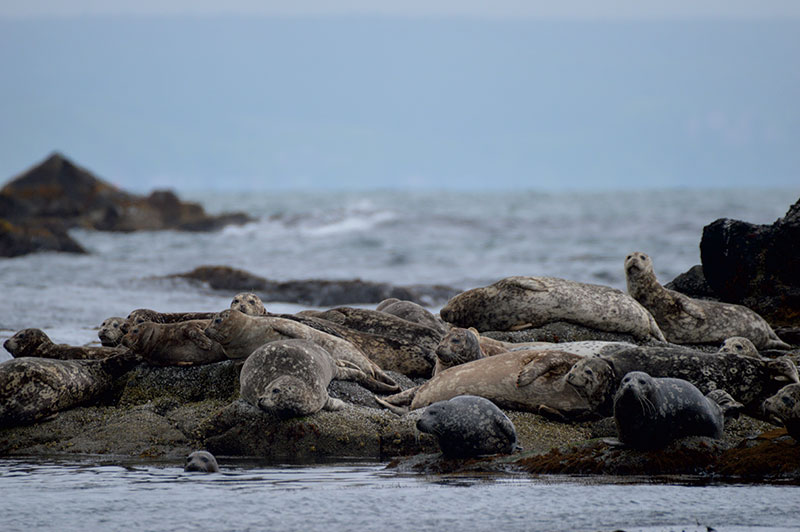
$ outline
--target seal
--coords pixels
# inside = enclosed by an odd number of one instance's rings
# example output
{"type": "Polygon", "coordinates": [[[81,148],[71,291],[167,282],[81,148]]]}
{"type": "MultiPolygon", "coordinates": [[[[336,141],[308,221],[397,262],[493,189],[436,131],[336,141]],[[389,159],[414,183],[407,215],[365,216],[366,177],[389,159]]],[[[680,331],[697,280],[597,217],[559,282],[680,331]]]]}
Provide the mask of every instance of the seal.
{"type": "Polygon", "coordinates": [[[749,308],[739,305],[691,298],[678,292],[664,288],[656,279],[651,258],[644,253],[634,252],[627,256],[624,263],[628,293],[650,311],[669,342],[680,344],[718,344],[731,337],[738,336],[746,337],[759,349],[790,349],[791,346],[782,341],[763,318],[749,308]]]}
{"type": "Polygon", "coordinates": [[[753,417],[763,419],[762,402],[788,384],[800,382],[797,369],[789,357],[782,357],[772,360],[727,353],[709,353],[678,346],[635,346],[608,349],[599,356],[578,360],[566,375],[567,382],[584,397],[593,396],[592,404],[601,404],[597,414],[605,416],[613,414],[608,407],[612,402],[614,394],[626,374],[633,371],[641,371],[657,378],[679,378],[690,382],[705,394],[717,389],[726,390],[737,402],[744,404],[744,412],[753,417]],[[594,377],[588,377],[586,369],[593,371],[594,377]],[[585,391],[580,388],[586,386],[585,391]]]}
{"type": "Polygon", "coordinates": [[[180,322],[196,320],[209,320],[215,314],[212,312],[196,312],[174,313],[161,313],[151,309],[143,309],[145,308],[132,311],[127,318],[129,326],[136,325],[145,322],[151,322],[161,324],[179,323],[180,322]]]}
{"type": "Polygon", "coordinates": [[[130,369],[137,363],[137,359],[128,352],[103,359],[87,360],[63,360],[27,357],[17,358],[0,363],[0,425],[4,427],[35,422],[49,417],[61,411],[77,406],[96,402],[112,390],[114,380],[130,369]]]}
{"type": "Polygon", "coordinates": [[[461,395],[448,400],[434,403],[427,407],[417,422],[417,429],[422,432],[431,434],[437,438],[443,456],[449,458],[470,458],[498,454],[509,454],[522,449],[517,440],[516,428],[509,418],[492,402],[482,397],[467,395],[461,395]]]}
{"type": "Polygon", "coordinates": [[[731,337],[724,341],[718,352],[721,353],[730,353],[758,358],[762,357],[752,342],[748,339],[744,337],[731,337]]]}
{"type": "Polygon", "coordinates": [[[216,458],[210,453],[206,451],[195,451],[187,456],[184,468],[184,471],[189,472],[219,472],[220,470],[216,458]]]}
{"type": "Polygon", "coordinates": [[[377,306],[375,310],[396,316],[402,319],[425,326],[432,328],[443,335],[447,332],[448,327],[442,320],[420,305],[411,301],[404,300],[400,300],[396,298],[389,298],[380,302],[377,306]]]}
{"type": "Polygon", "coordinates": [[[795,440],[800,441],[800,384],[791,384],[782,388],[774,395],[765,400],[763,407],[765,414],[774,422],[781,423],[786,427],[787,431],[795,440]]]}
{"type": "Polygon", "coordinates": [[[101,342],[101,345],[105,347],[116,347],[121,345],[121,339],[128,330],[128,324],[127,319],[119,317],[110,317],[103,321],[98,332],[98,336],[101,342]]]}
{"type": "Polygon", "coordinates": [[[572,387],[566,384],[566,374],[580,357],[575,355],[558,351],[515,351],[480,359],[446,369],[421,385],[384,398],[376,397],[376,402],[398,414],[427,406],[435,402],[447,400],[459,395],[476,395],[490,400],[503,409],[507,409],[532,412],[560,420],[577,420],[597,417],[590,404],[572,387]]]}
{"type": "Polygon", "coordinates": [[[440,315],[446,321],[459,327],[474,327],[479,331],[506,331],[537,327],[556,322],[568,322],[597,330],[628,334],[642,342],[665,341],[664,337],[650,313],[634,299],[620,291],[610,287],[576,282],[552,277],[518,277],[505,278],[487,287],[475,288],[454,296],[441,310],[440,315]]]}
{"type": "Polygon", "coordinates": [[[122,340],[123,345],[140,355],[150,364],[161,366],[183,366],[200,365],[223,361],[228,359],[222,346],[205,335],[204,330],[208,324],[209,320],[192,320],[174,323],[163,323],[145,322],[132,326],[122,340]]]}
{"type": "Polygon", "coordinates": [[[228,309],[216,314],[204,331],[205,335],[222,345],[229,359],[242,360],[247,358],[257,349],[265,344],[278,340],[295,338],[310,340],[326,350],[334,359],[343,361],[360,370],[366,375],[375,379],[369,384],[372,391],[391,393],[399,390],[399,386],[373,361],[351,343],[341,338],[336,337],[290,319],[267,316],[261,317],[249,316],[234,309],[228,309]]]}
{"type": "Polygon", "coordinates": [[[245,314],[253,316],[266,316],[268,313],[261,299],[257,294],[250,292],[242,292],[235,295],[230,305],[230,308],[238,310],[245,314]]]}
{"type": "MultiPolygon", "coordinates": [[[[623,445],[639,449],[652,449],[665,447],[673,441],[686,436],[704,436],[719,440],[723,434],[725,412],[721,406],[711,398],[705,396],[693,385],[684,379],[666,378],[654,378],[644,372],[636,371],[625,375],[614,398],[614,418],[620,440],[623,445]]],[[[729,395],[725,404],[732,404],[729,395]]]]}
{"type": "Polygon", "coordinates": [[[41,329],[30,328],[19,331],[3,343],[4,347],[14,358],[26,357],[49,358],[63,360],[101,359],[116,355],[127,353],[128,349],[120,347],[74,346],[63,344],[55,344],[41,329]]]}
{"type": "Polygon", "coordinates": [[[437,375],[446,369],[458,365],[486,357],[483,350],[477,335],[470,329],[466,329],[458,327],[453,327],[442,339],[436,349],[436,363],[434,368],[433,375],[437,375]]]}
{"type": "Polygon", "coordinates": [[[310,415],[322,410],[339,410],[345,407],[345,402],[329,396],[327,389],[332,379],[353,380],[365,382],[370,378],[356,368],[348,367],[346,363],[337,361],[324,349],[312,341],[304,339],[285,339],[271,342],[254,351],[244,362],[240,375],[240,392],[242,399],[266,412],[281,418],[286,418],[310,415]]]}

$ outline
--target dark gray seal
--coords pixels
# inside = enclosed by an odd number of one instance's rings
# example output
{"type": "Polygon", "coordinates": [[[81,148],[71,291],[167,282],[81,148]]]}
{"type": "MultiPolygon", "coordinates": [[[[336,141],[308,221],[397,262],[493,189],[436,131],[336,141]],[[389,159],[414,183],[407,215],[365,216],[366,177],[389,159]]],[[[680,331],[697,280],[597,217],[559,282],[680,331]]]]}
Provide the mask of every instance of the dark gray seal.
{"type": "Polygon", "coordinates": [[[470,395],[462,395],[449,400],[436,402],[427,407],[417,422],[417,430],[434,435],[437,439],[443,455],[448,458],[467,458],[497,454],[509,454],[522,449],[517,442],[516,430],[510,419],[493,403],[486,398],[470,395]]]}
{"type": "Polygon", "coordinates": [[[129,349],[121,347],[73,346],[65,344],[55,344],[42,330],[34,328],[20,330],[13,336],[4,342],[4,347],[14,358],[27,357],[47,358],[63,360],[100,359],[127,353],[129,349]]]}
{"type": "Polygon", "coordinates": [[[190,472],[219,472],[220,470],[216,458],[210,453],[206,451],[195,451],[187,456],[183,471],[190,472]]]}
{"type": "Polygon", "coordinates": [[[102,322],[98,332],[98,336],[103,347],[116,347],[121,345],[122,338],[128,331],[128,320],[121,317],[110,317],[102,322]]]}
{"type": "Polygon", "coordinates": [[[666,378],[654,378],[646,373],[637,371],[626,374],[614,398],[614,417],[620,443],[626,446],[639,449],[654,449],[664,447],[679,438],[690,436],[704,436],[716,439],[721,438],[723,434],[725,411],[714,399],[729,405],[734,404],[730,397],[718,393],[710,398],[703,395],[694,385],[682,379],[666,378]]]}
{"type": "Polygon", "coordinates": [[[432,328],[444,335],[447,331],[448,327],[442,320],[420,305],[411,301],[404,300],[400,300],[396,298],[389,298],[380,302],[377,306],[375,310],[396,316],[402,319],[432,328]]]}
{"type": "Polygon", "coordinates": [[[790,349],[791,347],[780,339],[765,320],[755,312],[745,306],[706,300],[694,299],[675,291],[664,288],[657,280],[651,258],[644,253],[634,252],[627,256],[624,264],[628,293],[650,311],[669,342],[680,344],[718,344],[731,337],[740,336],[750,339],[757,349],[790,349]]]}
{"type": "Polygon", "coordinates": [[[796,440],[800,442],[800,384],[792,384],[782,388],[774,395],[770,397],[764,402],[763,406],[765,414],[774,422],[783,424],[786,428],[788,433],[796,440]]]}

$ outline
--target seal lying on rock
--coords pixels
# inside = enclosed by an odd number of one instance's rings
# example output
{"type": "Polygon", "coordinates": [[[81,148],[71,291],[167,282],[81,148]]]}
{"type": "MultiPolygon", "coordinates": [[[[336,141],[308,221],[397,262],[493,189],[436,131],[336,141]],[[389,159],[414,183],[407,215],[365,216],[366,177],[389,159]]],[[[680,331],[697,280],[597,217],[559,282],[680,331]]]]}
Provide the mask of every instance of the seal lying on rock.
{"type": "Polygon", "coordinates": [[[93,359],[101,359],[116,355],[127,353],[128,349],[120,347],[72,346],[65,344],[54,344],[48,336],[42,330],[34,328],[20,330],[13,336],[5,341],[3,345],[8,352],[16,358],[23,357],[33,357],[66,360],[93,359]]]}
{"type": "Polygon", "coordinates": [[[707,300],[694,299],[675,291],[664,288],[656,279],[651,258],[644,253],[634,252],[626,257],[624,266],[629,294],[650,311],[669,342],[680,344],[717,344],[731,337],[740,336],[750,339],[758,349],[790,349],[791,347],[780,339],[765,320],[755,312],[744,306],[707,300]]]}
{"type": "Polygon", "coordinates": [[[420,305],[411,301],[401,300],[394,298],[389,298],[382,301],[377,305],[375,310],[396,316],[402,319],[425,326],[429,327],[442,334],[446,333],[448,328],[442,320],[420,305]]]}
{"type": "Polygon", "coordinates": [[[186,462],[184,467],[184,471],[189,472],[219,472],[220,470],[216,458],[210,453],[206,451],[194,451],[186,458],[186,462]]]}
{"type": "Polygon", "coordinates": [[[439,401],[427,407],[417,422],[417,430],[434,435],[437,439],[443,455],[449,458],[467,458],[497,454],[510,454],[521,449],[517,442],[516,430],[510,419],[493,403],[485,398],[469,395],[461,395],[446,401],[439,401]]]}
{"type": "Polygon", "coordinates": [[[122,337],[128,332],[128,323],[127,319],[119,317],[110,317],[103,321],[98,332],[98,336],[101,342],[101,345],[105,347],[116,347],[121,345],[122,337]]]}
{"type": "Polygon", "coordinates": [[[764,402],[763,407],[765,413],[769,418],[775,422],[783,423],[786,428],[789,435],[800,443],[800,384],[792,384],[782,388],[774,395],[770,397],[764,402]]]}
{"type": "Polygon", "coordinates": [[[150,364],[162,366],[184,366],[208,364],[227,360],[227,356],[222,346],[205,335],[204,330],[210,321],[204,320],[192,320],[174,323],[161,323],[145,322],[132,326],[122,341],[124,345],[143,357],[150,364]]]}
{"type": "Polygon", "coordinates": [[[519,351],[500,354],[466,363],[444,370],[423,384],[388,397],[375,399],[382,405],[399,414],[413,410],[460,395],[476,395],[489,399],[502,408],[536,413],[561,420],[597,417],[587,400],[566,383],[566,372],[582,357],[558,351],[519,351]]]}
{"type": "Polygon", "coordinates": [[[436,349],[436,362],[433,373],[434,376],[449,368],[475,360],[481,359],[485,356],[477,335],[471,330],[458,327],[453,327],[442,339],[436,349]]]}
{"type": "Polygon", "coordinates": [[[345,407],[345,403],[328,395],[327,387],[333,379],[365,381],[372,380],[359,370],[351,367],[345,367],[347,363],[339,363],[324,349],[310,340],[300,339],[290,339],[271,342],[253,352],[244,363],[240,375],[240,390],[242,399],[266,412],[285,418],[309,415],[322,410],[339,410],[345,407]]]}
{"type": "Polygon", "coordinates": [[[0,426],[9,426],[37,421],[69,408],[95,401],[111,390],[114,380],[133,367],[138,360],[130,352],[102,359],[92,360],[60,360],[45,358],[33,358],[27,357],[17,358],[0,363],[0,426]]]}
{"type": "Polygon", "coordinates": [[[301,323],[288,319],[268,316],[260,317],[248,316],[234,309],[227,309],[215,315],[205,330],[205,335],[222,345],[228,357],[235,360],[243,360],[250,356],[254,351],[265,344],[278,340],[294,338],[310,340],[326,350],[334,359],[346,361],[367,375],[376,379],[370,390],[387,393],[398,391],[399,387],[394,380],[384,373],[382,369],[351,343],[343,339],[319,331],[301,323]]]}
{"type": "Polygon", "coordinates": [[[127,320],[130,326],[146,322],[151,322],[161,324],[179,323],[180,322],[196,320],[207,320],[214,316],[214,312],[197,312],[175,313],[163,313],[148,309],[136,309],[128,315],[127,320]]]}
{"type": "Polygon", "coordinates": [[[752,342],[748,339],[744,337],[731,337],[724,341],[718,352],[721,353],[729,353],[758,358],[762,357],[752,342]]]}
{"type": "Polygon", "coordinates": [[[640,449],[648,449],[665,447],[674,440],[688,436],[705,436],[716,439],[722,438],[726,410],[734,411],[740,406],[722,391],[710,397],[704,396],[694,385],[682,379],[666,378],[654,378],[646,373],[637,371],[626,374],[614,398],[614,417],[620,441],[623,445],[640,449]]]}
{"type": "Polygon", "coordinates": [[[253,316],[266,316],[268,313],[260,298],[257,294],[250,292],[243,292],[235,295],[230,305],[230,308],[238,310],[245,314],[253,316]]]}
{"type": "Polygon", "coordinates": [[[472,289],[451,298],[440,312],[441,317],[451,324],[463,327],[474,327],[479,331],[506,331],[541,326],[554,322],[569,322],[599,330],[630,334],[641,341],[666,341],[650,313],[632,298],[620,291],[606,286],[582,283],[551,277],[519,277],[506,278],[486,287],[472,289]]]}

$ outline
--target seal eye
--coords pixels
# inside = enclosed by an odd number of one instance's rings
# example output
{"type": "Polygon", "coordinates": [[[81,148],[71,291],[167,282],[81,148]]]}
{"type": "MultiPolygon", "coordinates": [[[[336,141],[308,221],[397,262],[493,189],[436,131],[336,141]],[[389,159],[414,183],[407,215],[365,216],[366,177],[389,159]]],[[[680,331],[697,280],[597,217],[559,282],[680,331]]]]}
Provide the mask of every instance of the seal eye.
{"type": "Polygon", "coordinates": [[[455,344],[459,344],[460,342],[460,340],[458,339],[453,339],[452,338],[451,343],[455,344]]]}
{"type": "Polygon", "coordinates": [[[207,463],[210,461],[204,456],[203,456],[200,458],[202,462],[207,463]]]}
{"type": "Polygon", "coordinates": [[[280,389],[278,388],[273,388],[272,391],[273,394],[276,394],[280,393],[280,389]]]}
{"type": "Polygon", "coordinates": [[[218,324],[221,323],[222,319],[221,318],[217,318],[213,321],[218,324]]]}
{"type": "Polygon", "coordinates": [[[794,400],[793,400],[789,397],[785,396],[781,398],[783,403],[788,406],[792,407],[794,404],[794,400]]]}
{"type": "Polygon", "coordinates": [[[743,350],[743,346],[741,344],[738,344],[734,346],[737,351],[741,351],[743,350]]]}
{"type": "Polygon", "coordinates": [[[585,373],[588,375],[593,375],[593,371],[592,370],[587,368],[586,370],[585,368],[585,373]]]}

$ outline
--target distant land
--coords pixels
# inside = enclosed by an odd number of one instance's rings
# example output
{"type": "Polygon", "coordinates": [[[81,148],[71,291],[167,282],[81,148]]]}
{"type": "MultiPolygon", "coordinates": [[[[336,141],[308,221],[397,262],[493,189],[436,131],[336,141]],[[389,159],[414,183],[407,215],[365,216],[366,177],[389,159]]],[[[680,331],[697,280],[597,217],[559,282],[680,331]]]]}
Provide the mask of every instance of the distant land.
{"type": "Polygon", "coordinates": [[[53,151],[60,151],[122,188],[143,192],[154,188],[260,190],[279,188],[538,188],[547,189],[755,186],[796,186],[800,181],[800,68],[800,22],[796,20],[595,21],[427,19],[366,16],[314,17],[144,17],[100,17],[0,19],[0,180],[6,182],[53,151]]]}

